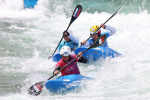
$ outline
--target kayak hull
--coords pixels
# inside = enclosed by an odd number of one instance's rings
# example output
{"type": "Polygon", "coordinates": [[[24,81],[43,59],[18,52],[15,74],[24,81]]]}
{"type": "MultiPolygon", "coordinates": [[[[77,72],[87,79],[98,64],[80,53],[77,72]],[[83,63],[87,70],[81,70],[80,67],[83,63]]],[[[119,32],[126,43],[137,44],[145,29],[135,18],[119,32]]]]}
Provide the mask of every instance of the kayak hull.
{"type": "MultiPolygon", "coordinates": [[[[114,50],[108,47],[96,47],[98,48],[93,48],[89,50],[82,54],[84,58],[85,57],[88,61],[96,61],[101,58],[105,58],[104,59],[107,57],[109,57],[114,58],[121,55],[123,55],[114,50]]],[[[86,47],[78,47],[80,48],[76,48],[74,52],[75,55],[78,55],[78,53],[86,50],[88,48],[86,47]]],[[[61,58],[60,54],[58,53],[53,56],[53,61],[58,62],[61,58]]]]}
{"type": "Polygon", "coordinates": [[[92,79],[92,78],[81,75],[75,74],[70,75],[62,76],[54,80],[51,80],[47,81],[45,85],[46,89],[53,93],[68,92],[66,91],[72,90],[82,85],[81,84],[81,83],[86,80],[88,79],[92,79]]]}
{"type": "MultiPolygon", "coordinates": [[[[121,54],[110,48],[106,47],[97,47],[99,48],[94,48],[89,50],[86,52],[82,54],[87,60],[88,58],[88,62],[89,60],[92,61],[90,60],[96,61],[100,58],[104,58],[105,60],[106,57],[110,57],[114,58],[121,55],[121,54]]],[[[86,50],[88,48],[86,47],[80,47],[76,49],[75,49],[74,53],[77,55],[78,53],[86,50]]]]}

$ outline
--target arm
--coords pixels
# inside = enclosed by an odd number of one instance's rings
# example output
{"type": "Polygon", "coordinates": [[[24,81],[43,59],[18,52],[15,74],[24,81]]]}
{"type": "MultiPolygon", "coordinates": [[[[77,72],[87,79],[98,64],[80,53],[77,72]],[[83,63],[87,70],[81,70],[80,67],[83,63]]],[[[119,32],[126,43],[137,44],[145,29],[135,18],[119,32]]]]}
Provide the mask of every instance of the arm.
{"type": "Polygon", "coordinates": [[[88,47],[92,45],[93,43],[92,37],[91,39],[87,40],[89,41],[84,40],[81,44],[83,44],[82,47],[88,47]]]}
{"type": "Polygon", "coordinates": [[[60,69],[62,68],[58,66],[54,69],[53,74],[58,74],[60,69]]]}
{"type": "Polygon", "coordinates": [[[74,42],[77,43],[79,43],[79,39],[75,37],[71,34],[70,33],[68,37],[74,42]]]}
{"type": "Polygon", "coordinates": [[[81,57],[78,59],[78,62],[85,63],[87,63],[87,59],[82,56],[82,52],[80,52],[77,54],[81,57]]]}
{"type": "MultiPolygon", "coordinates": [[[[88,43],[86,43],[81,46],[83,47],[89,47],[91,45],[88,43]]],[[[81,44],[82,44],[82,43],[81,42],[81,44]]]]}
{"type": "Polygon", "coordinates": [[[81,56],[78,60],[78,62],[84,63],[87,63],[88,62],[87,59],[82,56],[82,58],[81,56]]]}
{"type": "Polygon", "coordinates": [[[110,31],[108,32],[109,36],[112,36],[116,31],[117,30],[113,27],[108,25],[105,25],[105,29],[110,31]]]}

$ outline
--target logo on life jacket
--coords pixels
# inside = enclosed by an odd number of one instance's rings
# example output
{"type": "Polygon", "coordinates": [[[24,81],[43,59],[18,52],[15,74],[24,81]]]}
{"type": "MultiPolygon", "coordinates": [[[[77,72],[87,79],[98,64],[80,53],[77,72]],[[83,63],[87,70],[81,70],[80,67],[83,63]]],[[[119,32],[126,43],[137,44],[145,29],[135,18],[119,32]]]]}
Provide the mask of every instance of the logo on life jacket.
{"type": "Polygon", "coordinates": [[[64,71],[68,73],[69,73],[73,71],[74,71],[75,67],[76,66],[72,66],[68,68],[64,71]]]}

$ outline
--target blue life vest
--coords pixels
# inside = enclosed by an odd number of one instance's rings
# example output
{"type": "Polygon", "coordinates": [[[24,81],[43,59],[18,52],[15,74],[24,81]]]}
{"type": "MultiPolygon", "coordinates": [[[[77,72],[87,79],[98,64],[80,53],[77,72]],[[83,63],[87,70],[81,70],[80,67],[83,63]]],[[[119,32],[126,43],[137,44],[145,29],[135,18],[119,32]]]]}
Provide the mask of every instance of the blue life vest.
{"type": "MultiPolygon", "coordinates": [[[[93,38],[90,39],[86,42],[90,44],[90,47],[95,41],[94,42],[93,38]]],[[[108,45],[107,40],[100,46],[104,47],[108,47],[108,45]]],[[[109,33],[108,32],[104,32],[100,34],[100,36],[104,34],[106,34],[108,39],[109,35],[109,33]]],[[[98,44],[99,44],[99,43],[98,42],[98,44]]]]}
{"type": "Polygon", "coordinates": [[[72,51],[79,46],[79,43],[76,43],[71,40],[69,42],[63,41],[61,42],[58,48],[59,52],[60,50],[63,46],[69,46],[72,51]]]}

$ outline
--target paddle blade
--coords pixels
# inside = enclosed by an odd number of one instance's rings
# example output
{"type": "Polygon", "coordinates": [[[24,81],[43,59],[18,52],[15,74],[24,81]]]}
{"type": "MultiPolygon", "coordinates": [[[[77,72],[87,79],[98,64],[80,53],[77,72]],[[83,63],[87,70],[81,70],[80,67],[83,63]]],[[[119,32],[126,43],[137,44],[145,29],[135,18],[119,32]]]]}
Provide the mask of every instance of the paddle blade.
{"type": "Polygon", "coordinates": [[[106,34],[102,35],[101,38],[100,36],[98,40],[99,42],[99,46],[100,46],[106,41],[107,37],[107,35],[106,34]]]}
{"type": "Polygon", "coordinates": [[[93,48],[99,47],[100,46],[106,41],[107,37],[107,36],[108,35],[104,34],[98,38],[90,47],[90,49],[93,48]]]}
{"type": "Polygon", "coordinates": [[[88,49],[82,52],[83,53],[87,51],[92,48],[95,48],[100,46],[106,41],[107,37],[107,36],[108,35],[104,34],[98,38],[88,49]]]}
{"type": "Polygon", "coordinates": [[[77,18],[80,14],[82,10],[82,6],[81,5],[77,5],[74,11],[71,19],[70,24],[77,19],[77,18]]]}
{"type": "Polygon", "coordinates": [[[45,87],[45,82],[43,81],[41,82],[39,82],[34,85],[31,86],[28,90],[28,94],[37,96],[42,92],[44,85],[45,87]]]}

